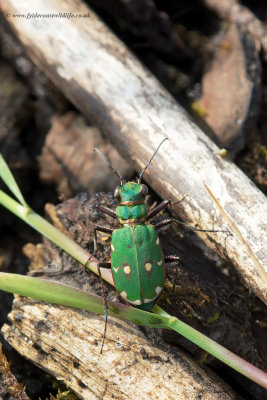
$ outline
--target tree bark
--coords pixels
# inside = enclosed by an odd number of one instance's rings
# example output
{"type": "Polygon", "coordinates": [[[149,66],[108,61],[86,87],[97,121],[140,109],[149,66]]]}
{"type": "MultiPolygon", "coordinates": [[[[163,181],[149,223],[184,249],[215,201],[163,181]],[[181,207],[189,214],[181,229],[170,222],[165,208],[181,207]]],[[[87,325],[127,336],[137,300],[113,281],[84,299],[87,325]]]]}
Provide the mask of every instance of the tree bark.
{"type": "Polygon", "coordinates": [[[190,195],[176,209],[185,220],[198,225],[205,229],[229,229],[226,222],[208,195],[204,185],[208,186],[240,233],[244,240],[237,239],[236,232],[232,235],[199,233],[208,246],[216,250],[223,258],[232,262],[247,283],[263,301],[267,302],[266,273],[264,269],[266,242],[266,226],[263,220],[267,210],[266,200],[264,196],[236,166],[219,155],[219,150],[191,120],[185,112],[159,83],[109,30],[90,9],[78,0],[65,2],[63,11],[75,14],[90,14],[90,18],[56,18],[48,17],[22,18],[14,15],[32,13],[45,14],[62,12],[62,3],[57,0],[50,0],[43,4],[40,0],[19,4],[14,0],[1,0],[0,5],[5,16],[28,51],[29,55],[85,116],[94,120],[116,145],[120,151],[134,161],[140,171],[164,136],[170,139],[163,146],[144,177],[163,198],[170,198],[177,202],[185,193],[190,195]]]}

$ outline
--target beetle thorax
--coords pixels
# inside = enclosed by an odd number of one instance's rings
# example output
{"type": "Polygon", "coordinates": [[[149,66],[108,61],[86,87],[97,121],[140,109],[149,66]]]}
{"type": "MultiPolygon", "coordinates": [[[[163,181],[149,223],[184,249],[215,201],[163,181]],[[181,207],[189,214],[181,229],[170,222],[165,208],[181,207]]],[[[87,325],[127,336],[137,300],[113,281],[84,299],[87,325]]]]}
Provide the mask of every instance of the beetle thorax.
{"type": "Polygon", "coordinates": [[[145,222],[148,212],[148,209],[145,203],[145,199],[147,194],[147,187],[142,184],[134,182],[128,182],[118,187],[115,191],[115,195],[120,199],[120,205],[116,209],[117,216],[121,224],[132,224],[141,223],[145,222]]]}

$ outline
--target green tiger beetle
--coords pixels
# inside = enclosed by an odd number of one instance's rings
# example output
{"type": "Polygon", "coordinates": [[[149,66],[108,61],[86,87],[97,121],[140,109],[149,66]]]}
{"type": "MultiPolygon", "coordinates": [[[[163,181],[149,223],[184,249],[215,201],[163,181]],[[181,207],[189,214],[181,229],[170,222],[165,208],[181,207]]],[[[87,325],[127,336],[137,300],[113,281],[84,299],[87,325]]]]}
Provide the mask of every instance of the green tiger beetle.
{"type": "Polygon", "coordinates": [[[102,226],[95,226],[94,231],[94,250],[97,250],[97,231],[111,234],[111,263],[99,263],[98,269],[101,280],[106,314],[105,322],[105,326],[101,351],[102,354],[106,331],[108,308],[101,276],[100,268],[111,268],[115,286],[121,297],[133,306],[142,310],[149,311],[153,306],[164,289],[165,277],[165,263],[176,263],[177,266],[181,258],[173,255],[164,256],[160,243],[159,237],[157,232],[162,228],[173,223],[181,225],[194,231],[209,232],[229,232],[220,230],[206,230],[193,227],[179,220],[172,218],[165,219],[155,224],[148,222],[169,205],[171,205],[171,200],[164,200],[153,209],[149,211],[145,201],[148,191],[147,186],[141,183],[142,177],[144,173],[156,154],[160,147],[167,138],[165,138],[159,145],[154,153],[138,177],[136,182],[126,182],[114,168],[101,152],[95,148],[95,150],[100,156],[109,168],[117,175],[120,180],[120,185],[115,189],[114,196],[119,200],[119,204],[115,211],[104,206],[98,205],[97,208],[102,212],[118,220],[122,227],[118,229],[114,229],[102,226]]]}

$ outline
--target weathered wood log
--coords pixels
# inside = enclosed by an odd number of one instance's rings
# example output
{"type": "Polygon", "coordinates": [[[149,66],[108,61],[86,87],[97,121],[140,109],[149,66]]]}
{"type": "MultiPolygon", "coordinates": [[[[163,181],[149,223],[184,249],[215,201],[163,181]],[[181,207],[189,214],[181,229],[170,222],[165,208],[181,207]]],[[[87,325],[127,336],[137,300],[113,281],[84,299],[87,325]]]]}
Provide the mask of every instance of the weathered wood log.
{"type": "MultiPolygon", "coordinates": [[[[136,60],[127,50],[124,45],[115,38],[90,10],[90,18],[78,18],[63,19],[57,18],[36,19],[17,18],[13,13],[28,14],[36,11],[38,15],[60,12],[61,5],[55,0],[50,0],[45,6],[40,2],[29,2],[21,7],[13,0],[1,2],[1,8],[20,39],[29,50],[29,54],[84,114],[94,118],[105,132],[111,135],[113,141],[134,160],[140,170],[161,138],[166,136],[171,140],[157,156],[157,165],[150,168],[151,173],[146,175],[147,179],[156,190],[165,197],[179,198],[181,193],[190,193],[189,197],[180,205],[179,210],[183,217],[205,228],[210,228],[211,222],[217,226],[223,225],[222,219],[213,215],[217,211],[204,188],[203,183],[208,185],[245,239],[247,246],[240,242],[235,235],[226,239],[225,235],[202,235],[208,245],[216,249],[223,258],[230,259],[242,274],[248,285],[265,301],[267,297],[263,270],[260,277],[254,263],[264,266],[265,226],[262,221],[266,205],[265,198],[234,165],[220,158],[217,147],[207,139],[172,98],[148,72],[136,60]],[[71,36],[65,32],[72,32],[71,36]]],[[[76,1],[66,4],[66,11],[87,14],[89,10],[82,3],[76,1]]]]}
{"type": "Polygon", "coordinates": [[[110,339],[106,341],[104,354],[100,355],[100,347],[96,343],[101,344],[103,332],[103,318],[88,312],[73,310],[25,299],[16,298],[12,313],[8,315],[12,322],[12,326],[5,325],[2,331],[8,342],[22,354],[47,371],[53,371],[57,378],[64,381],[68,387],[75,391],[80,398],[87,399],[133,399],[144,400],[148,398],[162,400],[179,399],[183,400],[201,397],[206,399],[229,400],[235,398],[228,388],[222,389],[219,384],[213,381],[207,374],[180,351],[173,355],[152,345],[136,327],[113,318],[109,319],[109,331],[110,339]]]}
{"type": "MultiPolygon", "coordinates": [[[[159,381],[155,375],[154,367],[164,375],[168,373],[168,391],[165,383],[159,393],[166,399],[178,394],[180,399],[191,399],[194,394],[199,395],[199,390],[194,383],[197,372],[201,389],[208,396],[214,393],[214,384],[220,386],[219,394],[223,399],[229,392],[220,381],[213,377],[209,390],[206,384],[207,374],[193,364],[183,352],[178,350],[181,346],[198,360],[203,360],[212,367],[216,366],[217,373],[231,374],[231,383],[238,381],[243,387],[242,376],[238,374],[234,377],[232,372],[180,335],[168,330],[159,330],[143,327],[141,331],[132,325],[113,319],[109,320],[104,350],[104,361],[109,363],[113,374],[102,368],[103,359],[99,355],[103,331],[103,317],[97,317],[90,313],[72,310],[16,297],[10,319],[11,324],[4,327],[2,331],[6,340],[23,355],[65,382],[83,398],[92,398],[102,392],[104,383],[107,379],[107,397],[119,381],[119,391],[121,398],[137,391],[136,400],[141,396],[138,391],[141,384],[146,397],[157,398],[159,381]],[[138,366],[131,379],[127,374],[121,379],[121,371],[136,358],[138,366]],[[178,374],[179,390],[176,378],[171,374],[190,364],[190,368],[178,374]],[[94,393],[90,393],[92,375],[99,384],[94,393]],[[142,347],[141,356],[149,364],[139,364],[140,356],[138,352],[142,347]],[[188,393],[188,385],[193,384],[193,393],[188,393]],[[150,385],[154,385],[155,390],[149,393],[150,385]],[[129,393],[128,378],[132,387],[129,393]],[[74,357],[73,348],[75,346],[76,358],[74,357]],[[85,373],[83,367],[86,363],[87,369],[85,373]],[[145,375],[140,367],[145,367],[145,375]],[[125,361],[119,363],[121,356],[125,361]],[[80,365],[77,360],[79,353],[80,365]],[[152,382],[148,386],[145,382],[152,382]]],[[[160,300],[160,304],[171,313],[259,367],[264,368],[264,351],[259,350],[264,347],[264,336],[250,314],[251,302],[244,288],[239,288],[221,272],[214,271],[207,258],[192,245],[187,237],[177,239],[177,232],[172,229],[167,233],[161,232],[160,237],[165,254],[179,254],[184,259],[179,272],[175,293],[165,293],[160,300]],[[246,317],[246,332],[242,324],[246,317]]],[[[109,194],[99,193],[89,199],[88,195],[82,194],[55,207],[46,207],[49,212],[49,217],[60,230],[65,231],[81,246],[92,249],[94,225],[98,223],[103,226],[117,226],[113,219],[98,212],[95,204],[102,204],[115,209],[116,199],[109,194]]],[[[26,245],[24,251],[31,260],[30,270],[33,275],[46,279],[50,279],[102,295],[100,280],[91,273],[87,273],[83,267],[61,250],[45,239],[42,245],[26,245]]],[[[108,262],[110,255],[110,243],[106,237],[100,238],[97,258],[108,262]]],[[[105,292],[109,300],[117,300],[117,294],[109,287],[105,292]]],[[[168,275],[176,274],[172,267],[168,267],[168,275]]],[[[254,305],[259,316],[261,303],[254,305]]],[[[250,390],[252,394],[257,389],[253,383],[250,390]]]]}
{"type": "MultiPolygon", "coordinates": [[[[29,1],[22,5],[13,0],[0,1],[2,11],[20,39],[27,49],[30,56],[77,107],[86,116],[93,119],[99,126],[116,144],[121,152],[126,153],[140,170],[162,138],[168,136],[169,142],[162,147],[154,164],[144,178],[165,198],[179,199],[184,194],[190,194],[176,209],[184,219],[205,229],[213,227],[228,228],[205,190],[204,183],[207,184],[241,234],[244,240],[240,241],[235,234],[230,237],[224,234],[199,234],[208,245],[216,250],[223,258],[231,260],[246,282],[263,301],[267,302],[266,275],[264,268],[266,261],[266,226],[264,222],[267,206],[265,197],[234,164],[220,157],[219,150],[194,124],[185,112],[159,83],[136,59],[127,49],[106,27],[91,10],[89,18],[49,18],[48,14],[62,12],[62,4],[56,0],[49,0],[45,5],[40,1],[29,1]],[[26,15],[19,18],[15,14],[26,15]]],[[[64,12],[88,15],[89,9],[78,0],[64,3],[64,12]]]]}
{"type": "MultiPolygon", "coordinates": [[[[66,93],[82,111],[92,113],[100,112],[95,116],[103,130],[110,131],[119,141],[121,147],[124,145],[140,167],[146,158],[151,147],[155,145],[156,131],[169,137],[171,141],[168,148],[169,160],[164,157],[164,148],[158,156],[159,168],[165,166],[165,171],[159,171],[157,190],[170,192],[174,197],[178,197],[177,186],[184,192],[189,192],[192,196],[184,205],[184,213],[193,216],[195,209],[199,211],[200,218],[195,217],[195,223],[200,221],[203,228],[210,222],[211,205],[208,201],[201,210],[200,204],[205,195],[201,181],[208,183],[212,190],[219,198],[226,211],[236,220],[255,255],[260,259],[263,247],[259,247],[262,242],[261,216],[257,211],[263,207],[263,197],[235,167],[216,156],[217,148],[206,139],[201,133],[188,119],[186,115],[173,100],[161,87],[137,62],[119,41],[111,34],[91,12],[90,21],[85,27],[84,21],[70,20],[62,22],[53,18],[47,19],[45,25],[40,23],[37,30],[33,19],[25,22],[25,18],[14,18],[11,13],[19,12],[27,14],[31,6],[39,12],[47,13],[57,9],[57,2],[50,1],[47,5],[29,4],[19,11],[12,1],[1,4],[2,9],[37,63],[42,66],[56,83],[69,82],[63,89],[66,93]],[[65,37],[65,29],[71,28],[78,35],[84,28],[87,35],[87,41],[75,47],[75,39],[60,41],[59,25],[63,27],[65,37]],[[249,228],[250,237],[246,237],[248,213],[253,223],[249,228]],[[71,50],[74,61],[70,69],[67,49],[71,50]],[[246,193],[244,201],[234,194],[237,187],[239,193],[246,193]],[[150,141],[150,147],[141,135],[144,129],[150,141]],[[56,31],[59,41],[49,41],[56,31]],[[180,153],[177,153],[175,137],[179,140],[180,153]],[[79,64],[81,74],[76,78],[75,73],[79,64]],[[91,93],[82,92],[88,83],[91,93]],[[109,69],[101,68],[102,64],[109,64],[109,69]],[[179,165],[174,159],[177,154],[180,159],[179,165]],[[193,198],[194,188],[200,189],[193,198]],[[90,75],[86,70],[86,65],[90,65],[90,75]],[[140,110],[142,109],[144,117],[140,119],[140,110]],[[109,44],[109,52],[103,44],[109,44]],[[140,149],[142,157],[136,153],[140,149]],[[45,41],[47,46],[39,45],[45,41]],[[98,119],[104,115],[108,118],[98,119]],[[184,178],[189,174],[189,179],[184,178]],[[178,168],[177,173],[174,167],[178,168]]],[[[252,279],[250,268],[255,273],[253,264],[247,257],[247,252],[235,238],[228,238],[226,256],[233,259],[245,276],[264,299],[264,288],[259,278],[252,279]],[[262,294],[258,291],[262,287],[262,294]]],[[[88,11],[81,3],[76,3],[76,11],[85,13],[88,11]]],[[[215,241],[226,242],[222,236],[215,241]]],[[[156,178],[150,177],[149,181],[155,182],[156,178]]],[[[74,7],[73,2],[68,7],[74,7]]]]}
{"type": "MultiPolygon", "coordinates": [[[[214,376],[212,378],[179,349],[165,344],[159,331],[155,332],[156,339],[150,338],[146,331],[141,332],[138,327],[114,318],[109,318],[106,338],[103,355],[100,354],[104,325],[104,318],[85,311],[70,309],[16,296],[9,319],[11,324],[3,326],[2,332],[6,340],[23,355],[64,382],[83,399],[158,399],[176,399],[187,400],[201,396],[208,399],[231,399],[235,396],[224,383],[214,376]]],[[[26,252],[32,260],[30,268],[33,275],[57,281],[92,292],[101,293],[101,287],[99,279],[78,266],[76,262],[45,239],[43,246],[27,246],[26,252]]],[[[56,208],[56,215],[51,213],[52,219],[63,225],[78,243],[84,246],[92,246],[94,219],[104,225],[110,217],[99,217],[95,206],[96,202],[113,206],[115,201],[109,196],[99,194],[88,200],[88,196],[83,195],[67,201],[56,208]]],[[[99,256],[109,256],[109,243],[106,250],[99,251],[99,256]]],[[[110,290],[105,293],[109,299],[114,299],[114,291],[110,290]]],[[[101,244],[107,242],[100,240],[101,244]]]]}

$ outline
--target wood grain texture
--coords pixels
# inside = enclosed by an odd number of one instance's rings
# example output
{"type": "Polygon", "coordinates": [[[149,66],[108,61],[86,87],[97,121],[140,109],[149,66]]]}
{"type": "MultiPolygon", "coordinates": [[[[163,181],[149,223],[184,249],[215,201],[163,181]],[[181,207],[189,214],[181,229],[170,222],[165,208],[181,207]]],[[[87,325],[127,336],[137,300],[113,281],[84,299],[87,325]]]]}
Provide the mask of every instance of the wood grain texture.
{"type": "MultiPolygon", "coordinates": [[[[27,299],[16,297],[8,325],[3,328],[5,339],[23,355],[64,382],[83,398],[89,399],[101,397],[104,392],[112,398],[114,385],[120,398],[143,398],[139,388],[150,398],[157,398],[158,394],[168,399],[175,395],[180,399],[203,398],[216,398],[215,392],[223,399],[233,396],[228,388],[207,370],[200,369],[180,348],[193,355],[195,360],[200,360],[212,368],[215,362],[217,374],[221,373],[221,369],[213,358],[180,335],[168,330],[133,327],[132,324],[113,319],[109,319],[103,356],[99,355],[104,326],[102,318],[91,313],[71,310],[66,307],[58,307],[27,299]],[[151,392],[151,381],[155,388],[151,392]],[[103,367],[103,359],[108,366],[103,367]]],[[[177,233],[173,228],[169,232],[160,233],[160,239],[165,254],[178,254],[182,256],[184,273],[180,270],[176,294],[166,289],[159,304],[171,314],[179,318],[245,359],[260,367],[258,363],[260,354],[256,349],[261,348],[261,341],[255,338],[255,322],[248,320],[251,303],[247,293],[237,292],[238,288],[222,274],[213,271],[214,265],[208,268],[207,260],[200,251],[184,238],[177,241],[177,233]],[[215,321],[207,322],[219,314],[215,321]],[[203,276],[195,274],[203,270],[203,276]],[[246,329],[244,333],[244,318],[246,329]],[[182,291],[179,295],[179,287],[182,291]]],[[[84,193],[54,207],[51,205],[46,207],[49,218],[59,230],[66,233],[85,249],[92,249],[94,227],[96,222],[103,226],[117,227],[112,218],[99,212],[96,205],[100,204],[115,208],[117,202],[111,194],[98,193],[90,197],[84,193]]],[[[101,283],[98,277],[88,272],[71,257],[47,239],[41,244],[24,246],[24,252],[31,261],[29,270],[31,274],[40,278],[51,280],[97,294],[102,295],[101,283]]],[[[110,257],[110,241],[104,236],[99,238],[99,249],[96,255],[101,261],[108,261],[110,257]]],[[[118,296],[112,288],[105,285],[105,292],[108,299],[118,301],[118,296]]],[[[170,265],[168,275],[175,274],[170,265]]]]}
{"type": "Polygon", "coordinates": [[[173,355],[153,346],[135,326],[113,318],[109,318],[108,335],[103,354],[100,356],[100,347],[102,340],[104,324],[103,317],[85,311],[75,310],[23,298],[16,296],[12,312],[9,316],[12,326],[4,325],[2,332],[9,343],[23,355],[64,382],[70,388],[75,391],[80,398],[93,400],[98,399],[133,399],[144,400],[149,398],[157,400],[188,400],[200,397],[206,400],[229,400],[235,398],[229,389],[223,389],[219,383],[214,381],[199,367],[180,351],[173,355]]]}
{"type": "MultiPolygon", "coordinates": [[[[266,226],[263,216],[267,214],[267,206],[265,197],[235,165],[219,156],[219,150],[201,131],[191,120],[186,113],[160,84],[107,28],[91,10],[89,18],[19,18],[12,15],[16,13],[25,14],[36,12],[42,14],[62,12],[62,3],[57,0],[49,0],[44,4],[39,0],[20,4],[14,0],[0,0],[1,9],[12,27],[28,51],[29,55],[84,115],[94,120],[116,145],[120,151],[134,161],[137,168],[141,169],[163,137],[169,137],[169,142],[162,147],[145,178],[162,197],[177,200],[185,193],[190,196],[176,208],[184,219],[205,229],[218,228],[227,228],[226,223],[205,190],[204,183],[207,184],[226,212],[238,228],[246,242],[246,246],[234,235],[230,237],[224,234],[199,234],[207,244],[214,249],[224,258],[231,261],[243,277],[247,284],[263,301],[267,302],[267,291],[264,281],[265,272],[260,276],[255,264],[260,265],[262,270],[266,264],[266,226]]],[[[78,0],[64,2],[64,12],[87,14],[89,9],[78,0]]]]}

